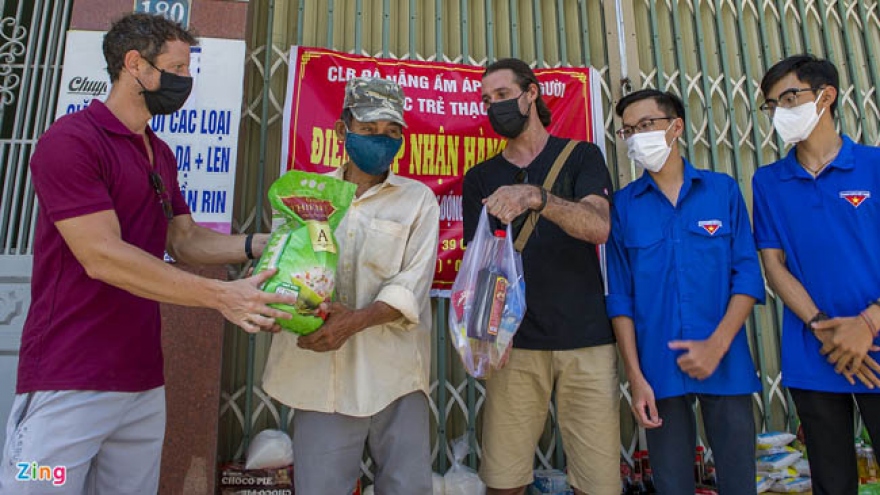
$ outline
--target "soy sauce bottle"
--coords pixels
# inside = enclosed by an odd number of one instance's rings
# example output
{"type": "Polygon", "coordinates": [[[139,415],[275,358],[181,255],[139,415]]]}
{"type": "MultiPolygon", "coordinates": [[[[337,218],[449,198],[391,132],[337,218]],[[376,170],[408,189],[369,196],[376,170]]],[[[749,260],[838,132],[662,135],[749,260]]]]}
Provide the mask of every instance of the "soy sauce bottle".
{"type": "Polygon", "coordinates": [[[467,333],[468,337],[488,342],[494,342],[497,336],[504,309],[507,291],[507,287],[509,283],[502,270],[501,256],[506,238],[506,230],[499,229],[494,232],[493,241],[490,252],[490,263],[478,272],[472,309],[467,327],[467,333]]]}

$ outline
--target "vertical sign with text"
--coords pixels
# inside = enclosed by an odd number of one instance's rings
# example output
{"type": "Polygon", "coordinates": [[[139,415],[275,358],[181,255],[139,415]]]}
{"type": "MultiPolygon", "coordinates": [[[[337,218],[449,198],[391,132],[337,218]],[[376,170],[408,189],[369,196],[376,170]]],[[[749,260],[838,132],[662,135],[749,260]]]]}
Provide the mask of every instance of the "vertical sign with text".
{"type": "MultiPolygon", "coordinates": [[[[198,46],[191,48],[190,71],[194,79],[193,92],[183,108],[169,115],[155,116],[150,123],[152,129],[170,148],[177,158],[179,184],[196,223],[222,233],[230,233],[238,147],[238,138],[244,77],[245,41],[239,40],[201,38],[198,46]]],[[[102,52],[103,32],[68,31],[56,118],[86,108],[94,98],[105,101],[110,91],[110,82],[102,52]]]]}

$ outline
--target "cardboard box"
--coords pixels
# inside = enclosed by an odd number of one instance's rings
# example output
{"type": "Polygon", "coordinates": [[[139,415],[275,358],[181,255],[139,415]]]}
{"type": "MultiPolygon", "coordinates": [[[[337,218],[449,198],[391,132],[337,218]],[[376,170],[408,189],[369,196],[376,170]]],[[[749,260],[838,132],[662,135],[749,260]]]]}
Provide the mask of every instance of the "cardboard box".
{"type": "Polygon", "coordinates": [[[293,465],[274,469],[262,469],[246,470],[243,463],[229,463],[220,466],[220,495],[294,495],[293,476],[293,465]]]}

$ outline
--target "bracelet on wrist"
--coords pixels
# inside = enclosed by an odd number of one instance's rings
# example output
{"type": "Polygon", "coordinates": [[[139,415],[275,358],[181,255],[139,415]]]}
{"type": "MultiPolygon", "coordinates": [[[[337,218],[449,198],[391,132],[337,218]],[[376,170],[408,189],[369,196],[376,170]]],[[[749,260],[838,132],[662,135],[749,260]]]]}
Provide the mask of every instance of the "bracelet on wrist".
{"type": "MultiPolygon", "coordinates": [[[[865,310],[866,314],[869,308],[874,305],[880,307],[880,298],[879,298],[872,301],[871,302],[865,310]]],[[[875,338],[880,335],[880,327],[876,326],[875,326],[874,330],[874,334],[875,338]]]]}
{"type": "Polygon", "coordinates": [[[248,234],[245,238],[244,248],[247,259],[251,260],[255,259],[252,249],[252,242],[254,234],[248,234]]]}
{"type": "Polygon", "coordinates": [[[541,194],[541,203],[539,207],[533,210],[535,212],[539,214],[544,210],[547,204],[548,200],[548,194],[547,190],[542,187],[538,186],[541,194]]]}
{"type": "Polygon", "coordinates": [[[878,332],[878,329],[874,322],[867,313],[867,310],[863,310],[859,315],[865,323],[872,335],[876,337],[878,332]]]}

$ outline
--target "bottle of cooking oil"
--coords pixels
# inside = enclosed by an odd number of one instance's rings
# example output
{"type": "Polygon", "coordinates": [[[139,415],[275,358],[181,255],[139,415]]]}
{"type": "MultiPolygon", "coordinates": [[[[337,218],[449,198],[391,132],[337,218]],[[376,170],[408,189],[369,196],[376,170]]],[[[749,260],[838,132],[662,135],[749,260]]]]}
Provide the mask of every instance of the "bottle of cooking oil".
{"type": "Polygon", "coordinates": [[[878,476],[878,464],[872,447],[863,445],[860,444],[857,448],[858,469],[860,484],[877,483],[880,479],[878,476]]]}

